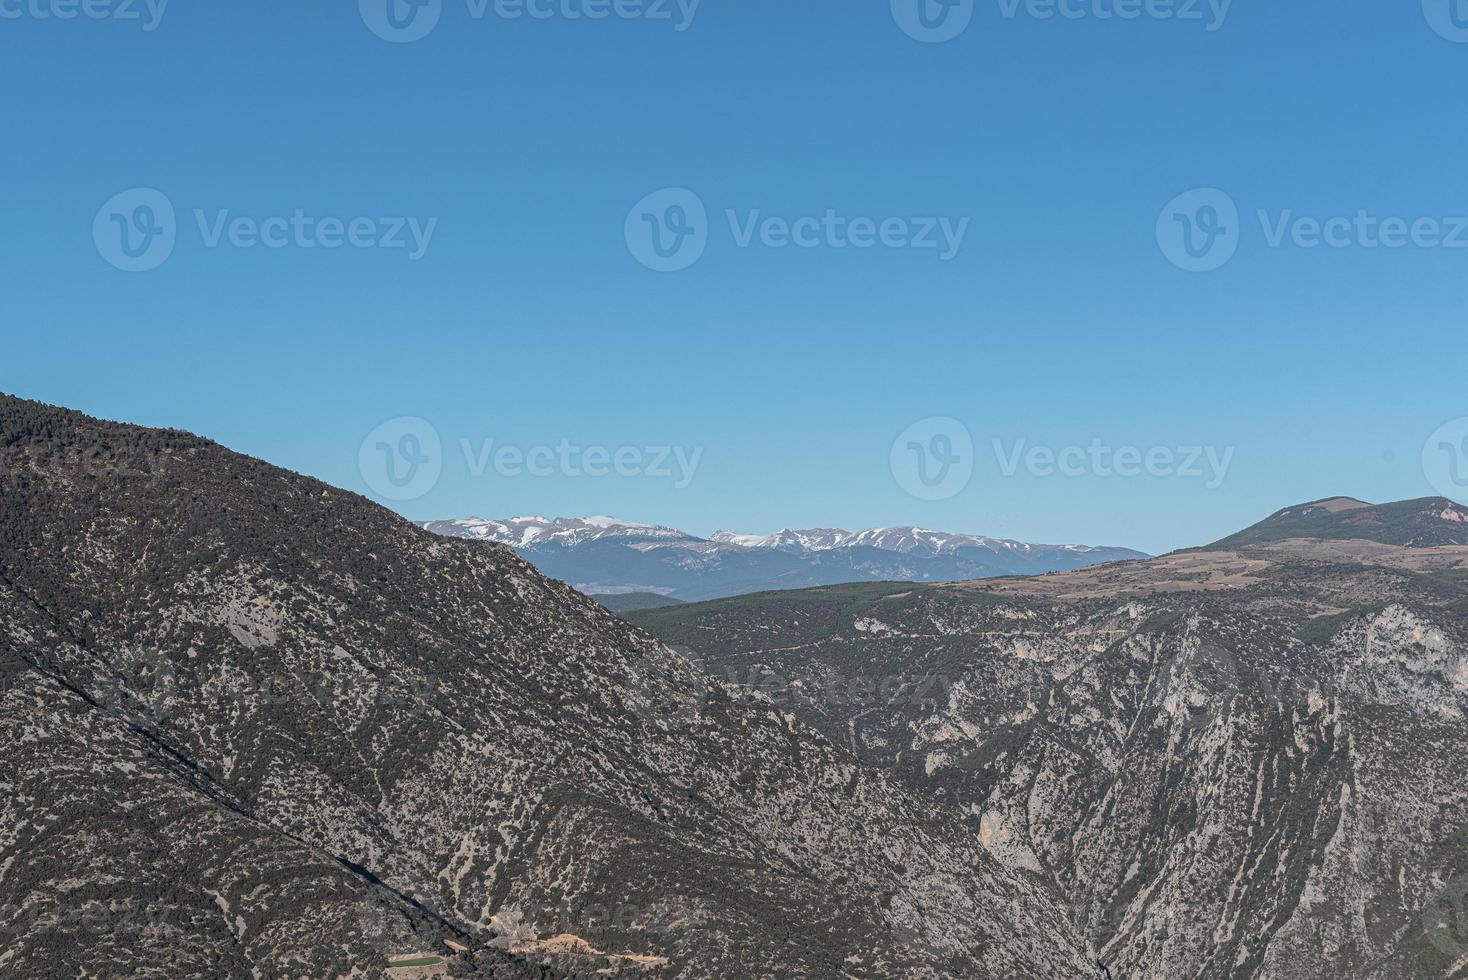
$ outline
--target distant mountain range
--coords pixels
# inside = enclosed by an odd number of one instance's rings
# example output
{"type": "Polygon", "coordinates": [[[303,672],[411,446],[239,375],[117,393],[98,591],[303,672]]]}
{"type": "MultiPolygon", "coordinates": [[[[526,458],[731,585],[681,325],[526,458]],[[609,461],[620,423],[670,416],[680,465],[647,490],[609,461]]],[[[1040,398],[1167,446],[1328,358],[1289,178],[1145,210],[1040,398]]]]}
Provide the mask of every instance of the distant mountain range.
{"type": "Polygon", "coordinates": [[[705,539],[670,527],[599,516],[583,518],[520,517],[506,520],[466,519],[426,522],[421,526],[439,535],[508,544],[545,574],[568,582],[584,593],[606,597],[636,592],[685,601],[699,601],[750,593],[869,581],[940,582],[1071,570],[1109,562],[1146,559],[1146,554],[1125,548],[1037,544],[909,527],[876,528],[855,532],[839,529],[782,530],[765,536],[721,531],[705,539]]]}

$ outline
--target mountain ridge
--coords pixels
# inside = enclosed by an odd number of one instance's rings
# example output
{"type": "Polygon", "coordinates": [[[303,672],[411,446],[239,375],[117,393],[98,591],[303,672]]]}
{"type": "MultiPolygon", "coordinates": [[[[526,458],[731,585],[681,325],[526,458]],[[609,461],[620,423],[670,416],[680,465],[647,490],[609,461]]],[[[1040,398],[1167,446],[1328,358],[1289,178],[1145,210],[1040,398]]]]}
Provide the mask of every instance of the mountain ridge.
{"type": "Polygon", "coordinates": [[[507,548],[431,535],[361,497],[200,440],[103,423],[0,396],[0,786],[0,970],[27,976],[381,976],[389,959],[434,949],[451,958],[458,976],[815,976],[1086,975],[1084,948],[1064,906],[1042,881],[998,864],[956,820],[753,693],[718,681],[564,584],[547,579],[507,548]],[[118,929],[124,909],[144,909],[147,927],[118,929]]]}
{"type": "Polygon", "coordinates": [[[513,547],[525,547],[557,540],[572,544],[607,538],[675,539],[693,544],[723,544],[755,549],[793,548],[806,552],[828,551],[842,548],[864,546],[904,553],[915,551],[938,554],[964,547],[1000,547],[1021,551],[1043,548],[1062,549],[1084,553],[1095,551],[1124,551],[1139,555],[1145,554],[1121,547],[1074,544],[1040,544],[959,532],[945,532],[909,525],[878,526],[855,531],[838,528],[797,529],[787,528],[765,535],[719,530],[705,538],[670,526],[625,520],[608,516],[547,518],[540,516],[524,516],[499,520],[474,517],[416,522],[424,528],[444,535],[459,530],[458,536],[493,541],[513,547]]]}
{"type": "Polygon", "coordinates": [[[1077,545],[1043,545],[909,527],[873,528],[855,532],[840,529],[786,530],[770,535],[742,535],[723,530],[706,539],[669,527],[604,517],[563,518],[526,517],[499,521],[477,518],[423,522],[421,527],[438,534],[510,545],[545,573],[568,582],[587,594],[653,593],[689,602],[774,589],[809,587],[855,581],[949,581],[1013,574],[1031,574],[1148,557],[1131,549],[1077,545]]]}
{"type": "Polygon", "coordinates": [[[1362,540],[1383,544],[1418,548],[1468,544],[1468,507],[1444,497],[1425,497],[1374,505],[1351,497],[1331,497],[1283,508],[1258,523],[1205,547],[1215,550],[1225,550],[1298,538],[1316,540],[1362,540]]]}

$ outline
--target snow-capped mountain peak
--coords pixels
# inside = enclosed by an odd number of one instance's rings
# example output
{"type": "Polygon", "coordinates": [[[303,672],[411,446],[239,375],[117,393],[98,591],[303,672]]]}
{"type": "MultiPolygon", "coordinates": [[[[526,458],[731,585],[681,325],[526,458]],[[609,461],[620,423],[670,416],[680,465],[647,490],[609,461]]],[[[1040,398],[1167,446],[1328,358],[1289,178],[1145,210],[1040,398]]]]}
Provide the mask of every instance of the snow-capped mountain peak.
{"type": "Polygon", "coordinates": [[[501,521],[472,518],[425,522],[421,526],[430,531],[442,535],[491,541],[519,549],[552,543],[558,543],[569,547],[607,538],[641,539],[686,539],[692,537],[678,530],[640,522],[626,521],[604,515],[585,518],[557,518],[553,520],[540,516],[519,517],[501,521]]]}
{"type": "Polygon", "coordinates": [[[473,518],[425,523],[424,528],[441,535],[496,542],[514,548],[548,574],[591,594],[641,592],[692,600],[774,589],[796,588],[853,581],[949,581],[1010,574],[1034,574],[1147,556],[1125,549],[1038,545],[906,526],[873,528],[855,532],[837,528],[783,529],[763,536],[723,530],[706,539],[672,528],[600,515],[582,518],[523,517],[500,521],[473,518]]]}
{"type": "MultiPolygon", "coordinates": [[[[909,526],[871,528],[855,532],[838,529],[781,530],[769,535],[752,535],[721,531],[712,536],[712,541],[751,548],[770,548],[778,550],[800,552],[816,552],[863,547],[904,554],[935,555],[952,555],[966,549],[980,549],[1000,553],[1026,553],[1036,547],[1027,543],[973,535],[944,532],[909,526]]],[[[1062,546],[1071,550],[1090,551],[1087,546],[1062,546]]]]}
{"type": "Polygon", "coordinates": [[[717,552],[718,547],[777,551],[795,554],[812,554],[846,549],[867,548],[907,555],[950,556],[974,550],[1003,555],[1023,556],[1040,549],[1086,554],[1098,549],[1083,545],[1039,545],[978,535],[945,532],[911,526],[877,527],[854,532],[838,528],[786,529],[761,535],[722,530],[705,539],[673,528],[601,515],[579,518],[518,517],[500,521],[475,517],[423,523],[426,529],[451,536],[493,541],[522,549],[550,543],[574,546],[613,538],[652,546],[673,545],[717,552]]]}
{"type": "Polygon", "coordinates": [[[828,550],[842,546],[842,542],[851,536],[851,532],[839,529],[821,529],[797,530],[785,528],[768,535],[741,534],[730,531],[718,531],[709,539],[718,543],[730,544],[748,548],[769,548],[779,550],[801,552],[811,552],[828,550]]]}

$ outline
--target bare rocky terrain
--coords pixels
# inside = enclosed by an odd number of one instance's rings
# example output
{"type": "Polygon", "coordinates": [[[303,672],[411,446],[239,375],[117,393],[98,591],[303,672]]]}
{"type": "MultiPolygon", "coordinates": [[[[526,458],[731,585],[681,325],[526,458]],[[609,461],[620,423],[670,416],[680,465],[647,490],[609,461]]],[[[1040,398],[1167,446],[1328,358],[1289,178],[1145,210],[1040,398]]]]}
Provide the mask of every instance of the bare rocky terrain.
{"type": "Polygon", "coordinates": [[[1446,500],[1301,505],[1212,548],[1046,576],[939,585],[868,583],[629,612],[639,630],[496,544],[438,538],[357,497],[182,433],[134,428],[0,397],[0,975],[31,977],[489,977],[1216,978],[1263,979],[1468,977],[1468,793],[1461,776],[1468,747],[1468,511],[1446,500]]]}
{"type": "Polygon", "coordinates": [[[439,538],[356,496],[234,453],[196,436],[100,422],[75,413],[0,396],[0,975],[29,977],[382,977],[389,963],[423,953],[446,960],[430,969],[462,976],[871,977],[1095,977],[1082,931],[1048,876],[983,843],[967,816],[883,766],[864,765],[848,747],[763,694],[711,678],[675,652],[497,545],[439,538]]]}
{"type": "Polygon", "coordinates": [[[1209,549],[1055,575],[941,586],[863,585],[751,597],[627,614],[718,676],[760,690],[854,754],[963,818],[986,849],[1011,868],[1042,875],[1070,910],[1093,959],[1115,978],[1295,979],[1468,977],[1468,790],[1461,775],[1468,752],[1468,508],[1431,498],[1377,508],[1360,502],[1301,505],[1209,549]]]}

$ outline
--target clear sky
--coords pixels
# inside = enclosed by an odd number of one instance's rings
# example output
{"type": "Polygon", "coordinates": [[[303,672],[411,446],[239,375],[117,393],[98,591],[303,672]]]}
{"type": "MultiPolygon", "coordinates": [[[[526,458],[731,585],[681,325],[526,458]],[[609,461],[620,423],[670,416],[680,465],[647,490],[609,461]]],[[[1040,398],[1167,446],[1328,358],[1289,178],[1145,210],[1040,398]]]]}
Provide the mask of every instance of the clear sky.
{"type": "Polygon", "coordinates": [[[411,517],[611,514],[699,531],[908,524],[1037,540],[1127,545],[1157,552],[1214,539],[1289,503],[1338,493],[1385,501],[1467,488],[1468,251],[1467,134],[1460,107],[1468,84],[1468,13],[1439,0],[1368,3],[1157,0],[969,0],[968,4],[754,0],[490,0],[249,3],[0,0],[0,80],[6,93],[0,175],[1,389],[113,418],[192,429],[252,455],[376,497],[411,517]]]}

